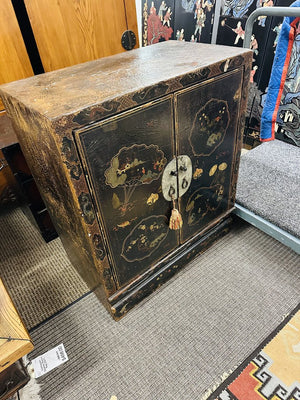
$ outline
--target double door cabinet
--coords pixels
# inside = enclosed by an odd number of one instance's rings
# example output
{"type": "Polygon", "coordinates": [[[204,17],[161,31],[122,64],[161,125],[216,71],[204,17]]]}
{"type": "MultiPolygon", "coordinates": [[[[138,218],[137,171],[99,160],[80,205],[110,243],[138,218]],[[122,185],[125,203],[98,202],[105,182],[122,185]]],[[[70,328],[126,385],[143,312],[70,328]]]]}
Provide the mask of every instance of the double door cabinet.
{"type": "Polygon", "coordinates": [[[249,74],[252,56],[250,51],[228,47],[177,42],[165,42],[145,48],[64,69],[2,86],[0,90],[9,114],[13,121],[23,150],[59,234],[72,262],[91,288],[95,289],[115,318],[121,317],[135,304],[158,287],[178,270],[227,231],[234,202],[249,74]],[[183,221],[182,228],[175,230],[168,228],[173,206],[179,210],[183,221]]]}

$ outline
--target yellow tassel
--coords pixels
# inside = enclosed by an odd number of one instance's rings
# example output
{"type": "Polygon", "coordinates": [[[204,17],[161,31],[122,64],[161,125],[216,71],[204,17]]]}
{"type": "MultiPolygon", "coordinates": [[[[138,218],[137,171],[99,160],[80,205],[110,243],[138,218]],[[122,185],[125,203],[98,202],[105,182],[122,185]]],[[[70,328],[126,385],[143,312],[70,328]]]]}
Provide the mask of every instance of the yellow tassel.
{"type": "Polygon", "coordinates": [[[178,230],[182,227],[183,223],[181,214],[175,206],[175,202],[173,199],[173,207],[169,223],[169,228],[173,230],[178,230]]]}

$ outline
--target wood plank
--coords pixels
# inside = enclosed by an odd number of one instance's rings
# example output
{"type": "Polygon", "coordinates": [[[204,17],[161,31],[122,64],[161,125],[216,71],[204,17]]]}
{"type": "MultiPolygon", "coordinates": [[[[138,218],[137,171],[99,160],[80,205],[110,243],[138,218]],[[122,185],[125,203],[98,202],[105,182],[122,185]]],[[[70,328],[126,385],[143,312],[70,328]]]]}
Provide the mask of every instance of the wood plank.
{"type": "MultiPolygon", "coordinates": [[[[10,0],[1,0],[0,5],[0,46],[1,50],[0,55],[0,84],[28,77],[33,75],[33,73],[29,59],[17,20],[10,0]]],[[[0,98],[0,110],[5,109],[0,98]]]]}
{"type": "Polygon", "coordinates": [[[20,316],[15,308],[11,299],[7,292],[1,279],[0,280],[0,372],[28,353],[33,349],[33,345],[28,333],[21,320],[20,316]]]}
{"type": "MultiPolygon", "coordinates": [[[[49,71],[92,60],[124,51],[121,42],[122,33],[127,29],[126,22],[126,18],[123,0],[108,1],[104,0],[65,0],[63,1],[53,0],[50,8],[48,0],[24,0],[45,71],[49,71]]],[[[132,3],[128,11],[132,13],[133,7],[135,7],[134,0],[130,0],[127,4],[132,3]]],[[[130,23],[134,26],[131,16],[130,23]]],[[[137,35],[137,26],[135,32],[137,35]]]]}
{"type": "Polygon", "coordinates": [[[133,0],[127,0],[123,3],[125,3],[125,8],[127,20],[127,28],[135,33],[136,37],[136,43],[137,43],[135,47],[139,47],[138,25],[137,22],[137,15],[135,1],[133,0]]]}

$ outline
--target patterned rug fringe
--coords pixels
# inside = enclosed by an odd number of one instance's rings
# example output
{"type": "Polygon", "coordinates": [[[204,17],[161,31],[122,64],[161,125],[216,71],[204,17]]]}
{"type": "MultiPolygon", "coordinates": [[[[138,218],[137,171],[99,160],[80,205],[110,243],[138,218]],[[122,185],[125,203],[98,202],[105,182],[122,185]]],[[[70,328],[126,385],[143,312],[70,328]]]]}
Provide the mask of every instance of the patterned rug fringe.
{"type": "Polygon", "coordinates": [[[205,393],[200,399],[201,400],[207,400],[218,388],[235,370],[239,367],[240,363],[236,365],[231,369],[227,372],[224,372],[219,378],[210,390],[209,388],[205,393]]]}

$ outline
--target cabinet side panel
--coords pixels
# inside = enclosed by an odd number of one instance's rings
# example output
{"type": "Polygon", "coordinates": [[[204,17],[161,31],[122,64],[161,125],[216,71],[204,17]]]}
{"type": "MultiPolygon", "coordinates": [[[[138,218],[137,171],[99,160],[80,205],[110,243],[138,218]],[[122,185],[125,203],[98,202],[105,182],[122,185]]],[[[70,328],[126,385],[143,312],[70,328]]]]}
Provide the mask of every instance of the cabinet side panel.
{"type": "Polygon", "coordinates": [[[245,125],[246,113],[250,81],[250,74],[252,63],[252,57],[249,53],[245,58],[245,63],[243,67],[243,74],[242,89],[240,105],[239,119],[238,130],[233,159],[231,181],[232,183],[230,192],[229,197],[232,204],[235,204],[236,190],[238,175],[240,160],[241,151],[243,143],[243,134],[245,125]]]}
{"type": "MultiPolygon", "coordinates": [[[[27,162],[60,237],[71,262],[92,290],[103,282],[102,278],[108,268],[107,257],[103,254],[102,260],[97,259],[97,244],[93,243],[94,236],[100,235],[92,204],[88,200],[88,189],[82,184],[82,204],[76,194],[70,178],[69,172],[61,157],[60,150],[56,142],[54,125],[44,117],[26,108],[12,98],[3,97],[9,115],[13,120],[14,127],[27,162]]],[[[113,293],[115,289],[113,280],[109,284],[105,283],[107,294],[113,293]]]]}

